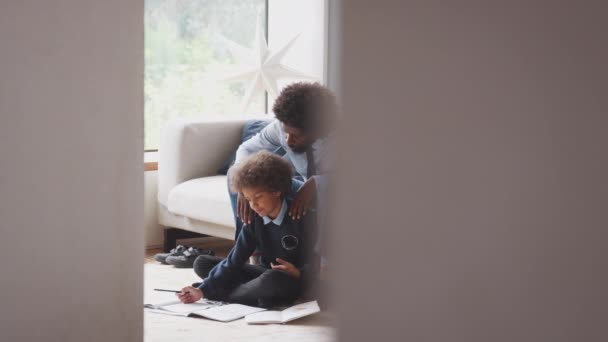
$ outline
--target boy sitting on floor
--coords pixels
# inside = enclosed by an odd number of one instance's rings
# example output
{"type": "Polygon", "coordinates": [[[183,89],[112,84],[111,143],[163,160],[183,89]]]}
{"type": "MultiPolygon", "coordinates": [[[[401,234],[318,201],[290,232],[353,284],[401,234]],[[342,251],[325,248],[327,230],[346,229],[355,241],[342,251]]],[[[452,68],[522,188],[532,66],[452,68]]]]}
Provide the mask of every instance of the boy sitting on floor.
{"type": "Polygon", "coordinates": [[[316,239],[316,217],[312,212],[298,220],[294,220],[287,215],[291,199],[287,197],[291,189],[292,169],[289,163],[280,157],[267,151],[262,151],[252,155],[232,168],[229,173],[231,190],[240,193],[247,201],[256,214],[251,224],[245,224],[226,260],[214,256],[202,255],[195,260],[194,271],[204,280],[199,287],[186,287],[177,295],[182,303],[196,302],[202,298],[263,307],[270,307],[280,305],[288,305],[309,290],[318,271],[318,256],[314,255],[314,243],[316,239]],[[252,265],[246,263],[250,255],[256,249],[261,252],[261,265],[252,265]]]}

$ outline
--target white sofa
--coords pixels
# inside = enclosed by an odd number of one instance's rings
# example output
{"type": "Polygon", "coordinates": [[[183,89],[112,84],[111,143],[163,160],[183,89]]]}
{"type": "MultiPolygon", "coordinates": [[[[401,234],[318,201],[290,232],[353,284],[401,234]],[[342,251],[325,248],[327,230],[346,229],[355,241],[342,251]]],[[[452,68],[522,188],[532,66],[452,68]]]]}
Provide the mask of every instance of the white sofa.
{"type": "MultiPolygon", "coordinates": [[[[174,247],[176,239],[194,237],[201,234],[229,239],[234,239],[235,225],[228,193],[226,175],[217,175],[217,171],[239,145],[244,123],[254,118],[214,118],[180,119],[172,120],[162,129],[159,147],[158,178],[158,213],[159,223],[165,227],[164,248],[167,251],[174,247]]],[[[266,115],[257,119],[269,119],[266,115]]]]}

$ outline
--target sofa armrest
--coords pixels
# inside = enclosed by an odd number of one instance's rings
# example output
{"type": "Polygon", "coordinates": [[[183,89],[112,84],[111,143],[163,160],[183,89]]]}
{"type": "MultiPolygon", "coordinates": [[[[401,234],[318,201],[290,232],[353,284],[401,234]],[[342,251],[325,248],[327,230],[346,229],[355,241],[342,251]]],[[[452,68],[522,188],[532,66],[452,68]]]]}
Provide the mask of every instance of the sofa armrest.
{"type": "Polygon", "coordinates": [[[158,202],[167,207],[169,193],[174,186],[191,179],[215,175],[217,171],[227,159],[232,151],[239,146],[244,123],[252,118],[216,118],[175,119],[168,122],[163,128],[161,132],[159,147],[158,187],[158,202]]]}

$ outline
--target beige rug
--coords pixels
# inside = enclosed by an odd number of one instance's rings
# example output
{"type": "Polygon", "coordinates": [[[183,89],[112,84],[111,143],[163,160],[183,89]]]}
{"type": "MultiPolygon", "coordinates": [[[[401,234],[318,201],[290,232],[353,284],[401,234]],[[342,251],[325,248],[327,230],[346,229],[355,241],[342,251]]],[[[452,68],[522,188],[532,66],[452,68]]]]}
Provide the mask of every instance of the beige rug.
{"type": "MultiPolygon", "coordinates": [[[[243,319],[227,323],[217,322],[205,319],[189,318],[159,314],[144,310],[144,333],[146,342],[167,341],[241,341],[245,342],[266,341],[318,341],[322,342],[335,340],[335,330],[332,326],[335,321],[332,314],[324,312],[282,325],[247,325],[243,319]]],[[[145,285],[144,298],[146,303],[158,303],[176,298],[174,294],[162,292],[153,291],[154,288],[174,289],[178,290],[198,280],[192,269],[176,269],[171,266],[149,263],[144,265],[145,269],[145,285]]]]}

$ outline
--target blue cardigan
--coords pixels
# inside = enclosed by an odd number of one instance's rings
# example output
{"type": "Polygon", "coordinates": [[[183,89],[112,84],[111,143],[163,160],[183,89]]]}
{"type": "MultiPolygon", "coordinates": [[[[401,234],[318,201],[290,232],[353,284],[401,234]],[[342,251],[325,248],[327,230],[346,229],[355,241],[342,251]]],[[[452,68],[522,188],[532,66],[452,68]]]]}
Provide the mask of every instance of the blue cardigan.
{"type": "Polygon", "coordinates": [[[250,256],[256,249],[261,252],[261,266],[270,269],[270,263],[278,264],[275,258],[280,258],[293,264],[301,271],[300,282],[304,291],[318,272],[318,257],[314,251],[314,245],[316,241],[316,212],[312,210],[299,220],[294,220],[285,213],[285,206],[289,207],[291,201],[284,201],[282,211],[284,215],[279,225],[276,224],[277,220],[271,221],[256,214],[252,223],[244,225],[230,254],[212,269],[199,287],[203,292],[204,296],[209,299],[215,299],[221,290],[234,288],[243,282],[241,270],[248,260],[250,256]]]}

